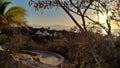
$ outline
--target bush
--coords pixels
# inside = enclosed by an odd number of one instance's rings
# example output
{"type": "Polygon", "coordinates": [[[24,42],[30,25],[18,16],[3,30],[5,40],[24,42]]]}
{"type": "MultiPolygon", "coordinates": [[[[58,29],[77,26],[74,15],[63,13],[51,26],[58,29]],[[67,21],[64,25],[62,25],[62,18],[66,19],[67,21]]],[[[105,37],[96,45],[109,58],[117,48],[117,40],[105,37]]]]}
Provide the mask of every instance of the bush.
{"type": "Polygon", "coordinates": [[[62,33],[60,32],[57,33],[57,38],[60,39],[64,38],[63,37],[62,33]]]}
{"type": "Polygon", "coordinates": [[[20,50],[33,50],[35,45],[36,45],[30,37],[26,35],[24,35],[20,33],[18,34],[13,34],[13,37],[12,35],[11,40],[5,43],[6,50],[8,51],[8,50],[12,52],[13,53],[15,53],[20,50]]]}
{"type": "Polygon", "coordinates": [[[6,43],[7,37],[5,34],[1,34],[0,37],[0,45],[4,45],[6,43]]]}

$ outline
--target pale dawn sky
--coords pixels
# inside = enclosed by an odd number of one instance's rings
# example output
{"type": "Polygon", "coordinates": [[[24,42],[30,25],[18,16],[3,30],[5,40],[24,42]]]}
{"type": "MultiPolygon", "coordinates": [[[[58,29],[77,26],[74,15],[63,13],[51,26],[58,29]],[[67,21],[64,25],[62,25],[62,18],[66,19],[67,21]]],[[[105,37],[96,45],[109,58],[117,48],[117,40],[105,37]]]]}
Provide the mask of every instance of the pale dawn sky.
{"type": "Polygon", "coordinates": [[[12,4],[8,7],[15,6],[20,6],[24,8],[25,8],[27,16],[26,17],[27,24],[38,25],[44,26],[55,25],[62,25],[71,26],[75,24],[72,22],[72,21],[66,14],[63,10],[54,8],[52,9],[47,10],[35,11],[35,9],[34,8],[29,6],[28,4],[29,0],[11,0],[12,2],[12,4]]]}
{"type": "MultiPolygon", "coordinates": [[[[61,9],[59,8],[55,8],[47,10],[45,10],[35,11],[34,7],[30,7],[28,4],[29,0],[11,0],[12,2],[12,4],[7,8],[14,6],[18,6],[23,7],[26,11],[26,18],[25,16],[28,25],[40,25],[44,27],[45,26],[58,25],[73,26],[75,25],[68,15],[61,9]]],[[[95,17],[94,13],[88,12],[89,15],[93,18],[97,20],[96,15],[95,17]]],[[[76,16],[75,17],[79,22],[80,23],[81,22],[81,18],[76,16]]],[[[116,25],[112,25],[112,28],[115,29],[116,29],[117,26],[116,25]]],[[[102,21],[105,21],[102,19],[101,17],[102,21]]]]}

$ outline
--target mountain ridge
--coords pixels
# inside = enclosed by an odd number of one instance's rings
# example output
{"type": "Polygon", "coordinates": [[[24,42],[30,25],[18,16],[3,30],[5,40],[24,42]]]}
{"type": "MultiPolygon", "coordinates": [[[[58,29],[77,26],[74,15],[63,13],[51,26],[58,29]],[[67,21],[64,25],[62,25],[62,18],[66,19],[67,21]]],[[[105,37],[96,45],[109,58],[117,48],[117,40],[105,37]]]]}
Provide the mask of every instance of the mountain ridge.
{"type": "Polygon", "coordinates": [[[46,28],[50,27],[50,29],[61,30],[70,30],[72,26],[62,25],[53,25],[45,26],[39,25],[35,25],[31,24],[33,25],[28,25],[34,28],[42,28],[42,27],[46,28]]]}

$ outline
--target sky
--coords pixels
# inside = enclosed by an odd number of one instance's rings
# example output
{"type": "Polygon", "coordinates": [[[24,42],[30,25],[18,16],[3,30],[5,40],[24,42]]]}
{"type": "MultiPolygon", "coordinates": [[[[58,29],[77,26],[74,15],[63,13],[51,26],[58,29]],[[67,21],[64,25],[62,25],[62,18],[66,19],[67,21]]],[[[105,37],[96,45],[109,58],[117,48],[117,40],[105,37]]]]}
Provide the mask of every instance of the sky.
{"type": "MultiPolygon", "coordinates": [[[[59,7],[60,8],[56,8],[45,10],[35,11],[34,7],[30,7],[28,4],[29,0],[11,0],[12,2],[12,4],[7,8],[9,8],[13,6],[18,6],[22,7],[26,10],[26,14],[25,18],[27,22],[27,24],[31,26],[31,25],[36,27],[37,26],[45,27],[45,26],[49,27],[47,26],[60,25],[73,27],[75,24],[74,23],[66,13],[59,7]]],[[[97,17],[93,14],[95,13],[88,12],[89,15],[93,18],[97,20],[97,17]]],[[[81,18],[77,16],[74,17],[78,20],[79,24],[81,22],[81,18]]],[[[112,26],[113,29],[117,29],[117,27],[115,24],[113,25],[112,26]]],[[[103,15],[101,19],[102,21],[106,21],[104,20],[103,19],[103,15]]],[[[88,20],[87,21],[88,23],[88,20]]]]}
{"type": "Polygon", "coordinates": [[[29,0],[11,0],[12,2],[12,3],[9,7],[15,6],[19,6],[24,8],[26,11],[26,18],[25,16],[28,25],[38,25],[45,26],[58,25],[73,26],[74,25],[73,21],[69,18],[63,10],[59,8],[55,8],[47,10],[34,11],[36,10],[34,8],[29,6],[28,4],[29,0]]]}

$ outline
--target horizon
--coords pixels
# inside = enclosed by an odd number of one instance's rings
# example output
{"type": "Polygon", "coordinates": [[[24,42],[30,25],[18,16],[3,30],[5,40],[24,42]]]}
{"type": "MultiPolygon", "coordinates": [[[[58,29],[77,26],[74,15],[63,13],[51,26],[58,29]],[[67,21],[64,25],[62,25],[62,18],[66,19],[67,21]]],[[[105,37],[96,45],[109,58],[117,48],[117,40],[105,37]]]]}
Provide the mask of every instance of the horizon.
{"type": "Polygon", "coordinates": [[[34,7],[30,7],[28,4],[29,0],[11,0],[12,2],[13,3],[9,5],[11,6],[7,7],[9,8],[13,6],[18,6],[22,7],[26,10],[26,14],[25,18],[27,22],[28,25],[32,25],[32,24],[36,25],[36,24],[44,26],[55,25],[53,24],[58,25],[60,25],[58,24],[63,25],[67,25],[71,26],[75,24],[74,23],[69,17],[63,10],[60,9],[62,8],[55,8],[47,10],[45,10],[35,11],[34,7]]]}
{"type": "MultiPolygon", "coordinates": [[[[18,6],[22,7],[26,10],[26,14],[25,18],[27,22],[27,24],[33,27],[36,25],[40,28],[39,25],[41,25],[43,27],[47,27],[55,25],[59,25],[70,26],[71,27],[76,26],[72,20],[70,18],[60,7],[58,8],[54,8],[46,10],[35,11],[34,7],[30,7],[28,4],[29,0],[11,0],[12,2],[8,8],[12,7],[13,6],[18,6]]],[[[96,21],[97,19],[97,18],[94,14],[94,12],[93,14],[91,11],[87,12],[87,13],[91,18],[95,18],[96,21]]],[[[115,24],[113,22],[112,27],[113,31],[115,29],[119,29],[119,27],[115,24]]],[[[78,20],[80,25],[81,23],[81,18],[78,17],[80,16],[74,15],[77,20],[77,22],[78,20]]],[[[100,20],[103,24],[104,23],[105,19],[104,19],[100,17],[99,21],[100,20]]],[[[87,19],[85,20],[88,22],[89,22],[87,19]]]]}

